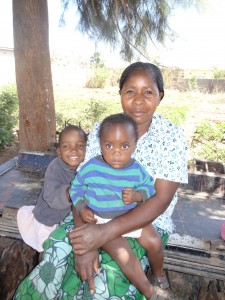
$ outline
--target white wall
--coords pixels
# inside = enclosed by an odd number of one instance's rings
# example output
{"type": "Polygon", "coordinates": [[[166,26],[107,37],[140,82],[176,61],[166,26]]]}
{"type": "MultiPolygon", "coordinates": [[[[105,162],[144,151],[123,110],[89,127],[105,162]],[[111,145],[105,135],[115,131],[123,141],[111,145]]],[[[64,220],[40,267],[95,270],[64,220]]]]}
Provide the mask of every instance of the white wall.
{"type": "MultiPolygon", "coordinates": [[[[58,85],[72,85],[76,87],[80,87],[84,85],[87,80],[88,74],[88,70],[80,67],[76,64],[67,62],[66,64],[62,63],[60,64],[56,62],[51,64],[52,73],[53,85],[57,84],[58,85]]],[[[15,65],[14,52],[13,48],[0,47],[0,87],[8,84],[12,84],[16,82],[15,69],[15,65]]]]}
{"type": "Polygon", "coordinates": [[[15,78],[15,67],[14,52],[12,48],[8,48],[0,47],[0,86],[4,86],[3,85],[15,83],[16,79],[15,78]]]}

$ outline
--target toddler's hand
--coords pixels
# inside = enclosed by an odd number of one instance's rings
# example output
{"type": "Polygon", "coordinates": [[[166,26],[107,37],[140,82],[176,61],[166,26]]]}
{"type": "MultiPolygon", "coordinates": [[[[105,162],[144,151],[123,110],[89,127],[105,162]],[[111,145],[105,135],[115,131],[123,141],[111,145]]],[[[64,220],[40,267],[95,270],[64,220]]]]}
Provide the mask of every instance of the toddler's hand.
{"type": "Polygon", "coordinates": [[[81,209],[79,213],[80,216],[83,222],[88,223],[95,223],[98,221],[94,218],[94,214],[93,213],[89,208],[85,207],[81,209]]]}
{"type": "Polygon", "coordinates": [[[128,204],[130,204],[134,202],[141,202],[142,200],[141,194],[137,191],[133,190],[135,189],[129,188],[125,188],[122,192],[122,198],[123,202],[127,205],[128,204]]]}

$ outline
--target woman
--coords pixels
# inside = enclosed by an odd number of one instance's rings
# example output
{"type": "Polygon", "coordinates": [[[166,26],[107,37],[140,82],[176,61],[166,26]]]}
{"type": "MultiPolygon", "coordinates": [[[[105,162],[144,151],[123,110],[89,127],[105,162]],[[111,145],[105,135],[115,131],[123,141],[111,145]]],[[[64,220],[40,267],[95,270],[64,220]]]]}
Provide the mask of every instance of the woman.
{"type": "MultiPolygon", "coordinates": [[[[155,181],[155,194],[151,199],[127,213],[114,219],[103,225],[90,224],[84,225],[72,232],[73,224],[72,215],[68,216],[52,234],[50,238],[44,243],[45,254],[43,260],[20,285],[15,295],[15,299],[129,299],[146,299],[135,287],[131,285],[108,254],[100,249],[100,256],[97,250],[106,243],[126,233],[143,227],[147,224],[152,222],[162,239],[165,246],[173,227],[171,216],[177,201],[176,192],[180,183],[187,183],[187,149],[183,131],[177,126],[164,119],[155,112],[164,96],[163,79],[160,70],[154,64],[137,62],[127,67],[122,74],[120,80],[120,93],[123,112],[133,118],[137,122],[139,139],[133,157],[142,164],[155,181]],[[68,231],[70,239],[70,245],[67,235],[68,231]],[[100,271],[99,269],[98,258],[100,262],[100,271]],[[74,260],[75,262],[76,273],[74,269],[74,260]],[[90,289],[94,294],[90,294],[90,289]]],[[[97,123],[89,136],[85,160],[100,154],[100,148],[98,136],[99,124],[97,123]]],[[[146,269],[147,260],[144,249],[133,239],[129,238],[128,240],[134,252],[141,262],[146,269]]],[[[165,277],[160,278],[153,278],[153,283],[163,288],[167,284],[165,277]]],[[[76,217],[76,228],[83,223],[76,217]]]]}

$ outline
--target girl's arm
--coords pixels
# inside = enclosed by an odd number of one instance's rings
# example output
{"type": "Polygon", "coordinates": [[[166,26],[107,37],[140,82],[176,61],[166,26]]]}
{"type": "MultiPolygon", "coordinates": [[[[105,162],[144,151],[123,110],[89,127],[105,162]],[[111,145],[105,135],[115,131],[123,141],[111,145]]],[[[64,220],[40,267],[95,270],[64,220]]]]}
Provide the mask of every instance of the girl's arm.
{"type": "Polygon", "coordinates": [[[66,182],[57,164],[53,161],[48,167],[46,171],[44,179],[43,192],[43,200],[47,202],[49,207],[59,210],[65,209],[70,207],[72,205],[71,204],[68,200],[68,189],[70,186],[70,181],[66,182]]]}

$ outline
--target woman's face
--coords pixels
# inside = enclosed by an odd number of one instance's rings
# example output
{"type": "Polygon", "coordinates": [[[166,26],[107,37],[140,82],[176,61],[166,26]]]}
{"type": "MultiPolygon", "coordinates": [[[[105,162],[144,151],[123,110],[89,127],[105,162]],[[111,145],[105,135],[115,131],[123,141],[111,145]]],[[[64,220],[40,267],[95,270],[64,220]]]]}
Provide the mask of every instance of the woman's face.
{"type": "Polygon", "coordinates": [[[144,70],[137,70],[131,73],[125,82],[121,91],[120,92],[121,98],[121,102],[124,113],[128,115],[133,118],[136,122],[138,126],[139,136],[145,133],[148,129],[151,123],[153,114],[158,106],[163,95],[163,93],[159,91],[157,85],[153,79],[151,74],[144,70]]]}

